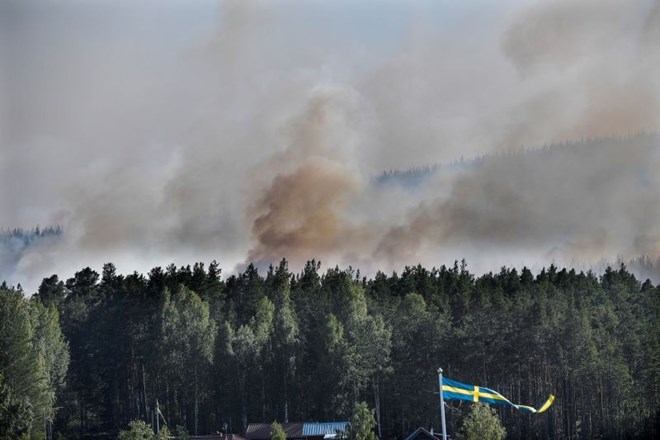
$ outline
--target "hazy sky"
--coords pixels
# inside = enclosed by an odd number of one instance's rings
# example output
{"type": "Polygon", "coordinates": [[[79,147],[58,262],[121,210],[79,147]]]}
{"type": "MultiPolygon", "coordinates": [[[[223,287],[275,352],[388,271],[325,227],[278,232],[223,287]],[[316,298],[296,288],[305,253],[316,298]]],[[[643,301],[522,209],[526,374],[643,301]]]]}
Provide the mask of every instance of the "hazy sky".
{"type": "MultiPolygon", "coordinates": [[[[616,235],[601,224],[576,226],[586,218],[583,209],[544,223],[554,199],[513,192],[515,203],[493,219],[484,208],[499,198],[461,189],[506,186],[502,176],[460,175],[440,178],[414,193],[395,188],[374,188],[372,178],[383,171],[429,165],[559,141],[658,130],[660,126],[660,2],[648,0],[430,1],[158,1],[8,0],[0,4],[0,228],[63,225],[66,237],[56,245],[36,246],[23,256],[14,274],[0,274],[33,289],[42,277],[56,272],[65,278],[84,266],[114,261],[121,271],[146,270],[156,265],[218,259],[227,274],[250,259],[266,263],[286,256],[296,264],[314,256],[325,263],[391,270],[419,262],[435,266],[468,256],[476,268],[498,270],[497,264],[534,264],[583,257],[565,250],[565,243],[598,243],[588,258],[632,255],[639,249],[653,256],[660,255],[660,214],[650,205],[660,206],[658,181],[651,177],[642,188],[617,185],[615,163],[629,161],[626,177],[658,161],[657,144],[632,157],[622,151],[597,161],[598,173],[614,173],[609,190],[628,188],[641,221],[633,221],[624,196],[608,211],[591,210],[586,219],[597,223],[605,211],[616,227],[616,235]],[[482,240],[484,231],[496,231],[501,223],[520,225],[526,234],[509,233],[507,240],[482,240]],[[482,225],[457,229],[447,213],[480,217],[482,225]],[[528,198],[542,200],[531,212],[520,204],[528,198]]],[[[565,207],[574,197],[602,207],[604,194],[586,180],[573,190],[557,192],[565,207]]],[[[510,181],[525,185],[529,176],[499,169],[510,181]]],[[[561,181],[565,166],[557,163],[546,183],[561,181]]],[[[538,194],[554,193],[539,180],[538,194]]]]}

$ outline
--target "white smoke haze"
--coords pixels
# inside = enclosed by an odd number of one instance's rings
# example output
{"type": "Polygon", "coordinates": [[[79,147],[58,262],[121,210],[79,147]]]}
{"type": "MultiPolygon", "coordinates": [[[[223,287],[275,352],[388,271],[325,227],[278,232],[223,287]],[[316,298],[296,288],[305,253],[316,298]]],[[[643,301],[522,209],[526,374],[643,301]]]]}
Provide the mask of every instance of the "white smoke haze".
{"type": "Polygon", "coordinates": [[[43,277],[56,273],[64,279],[86,265],[97,269],[110,260],[123,272],[218,259],[226,275],[252,261],[262,266],[286,257],[295,271],[310,258],[322,259],[324,267],[353,265],[364,272],[399,270],[406,264],[441,265],[465,258],[474,271],[498,270],[503,265],[589,264],[643,255],[660,259],[660,159],[658,136],[629,134],[660,131],[660,1],[564,0],[473,2],[279,1],[140,1],[10,0],[0,5],[0,228],[63,225],[63,238],[28,247],[13,268],[0,268],[0,278],[34,291],[43,277]],[[374,180],[381,172],[443,164],[494,154],[497,158],[437,169],[414,188],[374,180]],[[545,153],[505,154],[548,144],[596,137],[609,138],[545,153]]]}

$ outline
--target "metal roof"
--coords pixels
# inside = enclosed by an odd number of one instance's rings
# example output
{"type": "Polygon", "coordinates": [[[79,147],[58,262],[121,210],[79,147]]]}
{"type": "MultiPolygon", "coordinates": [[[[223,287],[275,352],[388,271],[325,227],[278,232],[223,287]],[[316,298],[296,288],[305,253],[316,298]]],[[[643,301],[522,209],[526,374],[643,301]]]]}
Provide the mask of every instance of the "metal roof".
{"type": "MultiPolygon", "coordinates": [[[[287,439],[300,439],[306,437],[311,437],[322,436],[328,438],[334,437],[338,431],[345,432],[349,422],[307,422],[303,423],[281,423],[287,439]]],[[[270,440],[271,424],[265,423],[249,423],[245,435],[246,440],[270,440]]]]}
{"type": "Polygon", "coordinates": [[[242,436],[235,434],[210,434],[212,435],[191,436],[190,439],[193,440],[246,440],[242,436]]]}
{"type": "Polygon", "coordinates": [[[435,433],[433,434],[421,427],[418,427],[414,432],[407,436],[404,440],[412,440],[426,438],[430,440],[438,440],[438,436],[435,433]]]}
{"type": "Polygon", "coordinates": [[[303,436],[316,436],[333,435],[338,432],[336,431],[345,432],[348,422],[334,422],[312,423],[307,423],[307,422],[303,424],[303,436]]]}
{"type": "MultiPolygon", "coordinates": [[[[249,440],[253,440],[270,439],[271,427],[272,425],[268,423],[249,423],[244,437],[249,440]]],[[[298,438],[303,438],[303,423],[282,423],[281,425],[285,433],[287,439],[298,438]]]]}

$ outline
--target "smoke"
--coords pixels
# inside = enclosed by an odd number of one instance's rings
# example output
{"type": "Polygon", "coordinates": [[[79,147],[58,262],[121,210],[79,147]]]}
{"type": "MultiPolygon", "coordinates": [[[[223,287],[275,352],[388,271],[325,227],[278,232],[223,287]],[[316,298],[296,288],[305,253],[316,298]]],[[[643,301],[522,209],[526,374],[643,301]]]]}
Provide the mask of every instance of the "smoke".
{"type": "Polygon", "coordinates": [[[274,156],[260,166],[260,175],[275,174],[270,180],[254,191],[259,196],[248,213],[248,221],[252,222],[252,233],[258,243],[248,254],[248,260],[267,263],[286,257],[295,265],[300,266],[306,261],[321,255],[337,258],[346,247],[344,243],[355,243],[366,238],[366,231],[350,225],[347,212],[349,200],[359,195],[363,190],[359,174],[350,164],[350,157],[355,155],[354,149],[362,143],[360,128],[365,129],[364,112],[359,110],[359,98],[354,91],[327,86],[313,91],[303,115],[292,122],[290,130],[291,143],[283,153],[274,156]]]}
{"type": "Polygon", "coordinates": [[[146,270],[156,265],[218,259],[227,273],[253,260],[262,265],[288,257],[294,270],[311,257],[328,264],[354,265],[366,271],[398,270],[405,264],[438,265],[465,257],[475,270],[492,270],[503,264],[540,265],[642,255],[659,258],[659,182],[653,170],[660,168],[657,136],[640,136],[517,155],[508,153],[557,141],[617,136],[660,129],[660,4],[656,1],[513,1],[459,5],[449,2],[204,1],[200,2],[93,2],[30,0],[3,2],[0,18],[0,77],[3,124],[0,128],[0,228],[62,225],[66,233],[56,241],[25,249],[11,273],[0,273],[0,278],[34,289],[43,277],[57,272],[62,278],[85,266],[113,261],[121,271],[146,270]],[[396,184],[376,184],[374,177],[387,170],[444,164],[484,155],[490,158],[443,167],[423,178],[413,190],[396,184]]]}
{"type": "Polygon", "coordinates": [[[512,105],[517,118],[503,134],[501,144],[510,146],[546,142],[538,136],[557,140],[623,134],[657,129],[660,119],[660,54],[657,37],[659,26],[657,1],[628,2],[617,0],[596,1],[592,0],[577,2],[559,0],[536,3],[518,13],[502,38],[503,51],[518,72],[522,86],[530,89],[512,105]]]}
{"type": "Polygon", "coordinates": [[[484,253],[494,253],[493,259],[486,258],[487,265],[498,260],[510,265],[524,253],[527,264],[556,261],[565,264],[596,263],[605,256],[615,259],[617,255],[628,259],[640,254],[660,259],[658,219],[660,215],[658,207],[660,182],[655,176],[648,181],[650,168],[659,165],[660,137],[653,135],[639,135],[628,139],[597,140],[529,152],[493,157],[456,177],[450,196],[418,208],[404,225],[394,227],[384,236],[376,253],[396,262],[427,251],[429,247],[442,251],[446,249],[467,249],[484,271],[484,253]],[[498,253],[511,253],[512,257],[501,259],[498,253]]]}

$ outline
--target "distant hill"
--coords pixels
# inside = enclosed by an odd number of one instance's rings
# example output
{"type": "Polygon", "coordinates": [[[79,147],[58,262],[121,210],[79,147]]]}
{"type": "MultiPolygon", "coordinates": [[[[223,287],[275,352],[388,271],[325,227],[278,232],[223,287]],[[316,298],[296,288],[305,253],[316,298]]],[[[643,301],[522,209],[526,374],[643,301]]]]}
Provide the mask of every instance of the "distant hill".
{"type": "Polygon", "coordinates": [[[492,164],[499,161],[514,162],[522,160],[526,162],[533,161],[540,163],[544,160],[570,154],[585,155],[606,153],[612,150],[619,150],[623,148],[644,148],[651,144],[660,152],[660,133],[638,133],[629,136],[623,137],[593,138],[553,143],[534,148],[521,148],[477,157],[444,163],[426,164],[403,170],[395,169],[384,171],[373,179],[373,183],[377,185],[399,185],[407,189],[412,190],[419,188],[431,177],[439,173],[472,170],[479,167],[492,164]]]}
{"type": "Polygon", "coordinates": [[[417,238],[413,234],[431,235],[439,230],[427,225],[443,223],[445,234],[457,243],[478,243],[486,249],[501,249],[498,245],[523,248],[548,249],[548,258],[567,258],[578,266],[601,273],[607,265],[624,263],[639,278],[660,282],[660,238],[657,222],[659,213],[660,187],[657,175],[660,164],[660,133],[638,133],[629,136],[587,139],[555,143],[535,148],[523,148],[442,164],[426,164],[406,170],[388,170],[374,178],[371,184],[377,187],[397,186],[408,191],[413,198],[418,194],[425,207],[424,216],[410,229],[405,241],[417,238]],[[438,194],[437,199],[429,199],[429,194],[438,194]]]}
{"type": "Polygon", "coordinates": [[[14,272],[19,262],[27,250],[45,242],[59,239],[63,233],[63,228],[60,226],[42,228],[36,227],[32,229],[24,229],[20,228],[8,229],[0,229],[0,282],[8,279],[14,272]]]}

